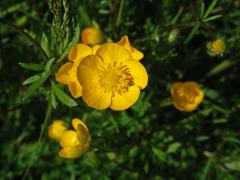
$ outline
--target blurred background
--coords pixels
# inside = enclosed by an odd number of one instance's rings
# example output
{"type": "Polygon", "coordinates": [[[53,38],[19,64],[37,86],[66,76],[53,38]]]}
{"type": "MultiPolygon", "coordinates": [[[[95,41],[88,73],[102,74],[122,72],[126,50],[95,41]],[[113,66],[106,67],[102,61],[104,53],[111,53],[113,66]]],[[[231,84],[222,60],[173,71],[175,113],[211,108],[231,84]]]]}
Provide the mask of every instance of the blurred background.
{"type": "MultiPolygon", "coordinates": [[[[90,148],[81,158],[70,160],[60,158],[57,154],[60,148],[56,142],[48,138],[46,127],[40,142],[39,136],[46,112],[49,88],[49,80],[37,89],[29,99],[21,101],[29,85],[23,86],[23,81],[36,73],[19,66],[19,62],[44,64],[44,58],[38,47],[41,42],[43,32],[50,38],[53,16],[48,5],[52,1],[2,0],[0,4],[0,131],[0,179],[72,179],[90,180],[127,179],[151,179],[155,180],[168,179],[227,179],[231,180],[240,179],[240,123],[239,119],[240,107],[240,69],[239,65],[240,55],[240,1],[234,0],[205,1],[201,0],[178,0],[174,1],[162,0],[85,0],[68,2],[69,25],[78,23],[81,30],[96,23],[108,39],[119,41],[122,35],[127,34],[133,46],[144,53],[144,58],[141,62],[145,65],[149,76],[149,84],[142,92],[140,97],[136,104],[126,111],[117,112],[110,110],[98,111],[87,107],[79,98],[77,107],[68,107],[59,102],[53,111],[48,124],[55,119],[63,119],[70,125],[72,118],[78,117],[84,120],[91,131],[92,141],[90,148]],[[171,103],[171,84],[180,81],[197,81],[205,92],[204,102],[195,111],[187,113],[177,110],[171,103]],[[219,37],[223,38],[226,45],[226,50],[221,56],[209,56],[206,44],[219,37]],[[27,169],[30,160],[32,165],[27,169]]],[[[64,92],[69,93],[66,87],[64,92]]]]}

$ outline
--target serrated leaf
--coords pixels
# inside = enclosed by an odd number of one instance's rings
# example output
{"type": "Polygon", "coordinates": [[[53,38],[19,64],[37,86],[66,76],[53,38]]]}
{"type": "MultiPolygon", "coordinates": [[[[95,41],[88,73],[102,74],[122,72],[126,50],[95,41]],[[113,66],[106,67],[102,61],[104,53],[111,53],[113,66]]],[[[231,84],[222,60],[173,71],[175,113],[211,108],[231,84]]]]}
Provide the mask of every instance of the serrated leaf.
{"type": "Polygon", "coordinates": [[[33,83],[27,90],[24,94],[23,99],[23,101],[27,100],[28,98],[32,96],[35,91],[42,85],[43,85],[43,83],[47,80],[47,76],[42,76],[42,77],[33,83]]]}
{"type": "Polygon", "coordinates": [[[79,24],[77,24],[74,30],[74,36],[71,41],[68,45],[68,46],[63,53],[60,58],[59,61],[63,60],[67,55],[69,52],[71,47],[76,44],[78,43],[80,36],[80,28],[79,24]]]}
{"type": "Polygon", "coordinates": [[[205,22],[215,20],[222,17],[224,15],[218,14],[220,15],[215,15],[207,18],[202,20],[205,22]]]}
{"type": "Polygon", "coordinates": [[[208,17],[208,16],[211,12],[212,10],[215,6],[218,0],[212,0],[211,4],[210,4],[205,13],[203,19],[204,17],[204,19],[208,17]]]}
{"type": "Polygon", "coordinates": [[[77,104],[75,100],[74,100],[70,97],[63,91],[52,81],[51,82],[54,93],[60,101],[64,104],[68,106],[76,106],[77,104]]]}
{"type": "Polygon", "coordinates": [[[22,84],[25,85],[30,84],[36,81],[41,78],[41,74],[36,74],[38,75],[34,75],[26,79],[22,84]]]}
{"type": "Polygon", "coordinates": [[[49,58],[50,53],[49,46],[49,42],[47,37],[45,33],[42,34],[41,42],[41,46],[44,51],[48,56],[49,58]]]}
{"type": "Polygon", "coordinates": [[[20,62],[19,64],[22,68],[35,71],[42,71],[44,68],[44,66],[39,64],[33,63],[22,63],[20,62]]]}

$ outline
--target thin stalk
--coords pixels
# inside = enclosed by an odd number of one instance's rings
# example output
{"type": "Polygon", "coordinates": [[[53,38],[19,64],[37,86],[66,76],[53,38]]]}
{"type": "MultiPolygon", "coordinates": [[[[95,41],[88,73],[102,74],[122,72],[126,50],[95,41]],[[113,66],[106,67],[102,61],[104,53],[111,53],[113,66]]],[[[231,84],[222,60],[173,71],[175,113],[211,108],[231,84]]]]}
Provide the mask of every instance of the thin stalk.
{"type": "Polygon", "coordinates": [[[38,154],[40,149],[41,149],[40,146],[43,138],[44,132],[45,128],[46,130],[47,123],[51,116],[52,112],[51,95],[49,95],[49,99],[47,107],[47,109],[44,121],[41,127],[41,131],[38,139],[36,147],[35,152],[33,152],[30,159],[26,169],[24,173],[24,175],[22,179],[23,180],[25,180],[29,172],[35,157],[37,157],[38,154]]]}
{"type": "Polygon", "coordinates": [[[120,5],[119,10],[117,15],[116,26],[118,27],[120,25],[121,21],[122,15],[124,4],[124,0],[121,0],[120,3],[120,5]]]}

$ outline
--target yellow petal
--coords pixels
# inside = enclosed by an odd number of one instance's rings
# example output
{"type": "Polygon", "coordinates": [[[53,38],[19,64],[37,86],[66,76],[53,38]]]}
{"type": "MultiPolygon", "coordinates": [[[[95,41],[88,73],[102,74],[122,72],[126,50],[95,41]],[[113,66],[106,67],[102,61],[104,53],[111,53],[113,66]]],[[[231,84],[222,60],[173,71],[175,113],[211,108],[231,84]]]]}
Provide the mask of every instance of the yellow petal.
{"type": "Polygon", "coordinates": [[[110,106],[111,109],[116,110],[124,110],[128,108],[134,104],[138,99],[140,94],[140,90],[139,87],[135,86],[131,86],[131,88],[130,86],[128,92],[125,93],[121,95],[116,93],[114,97],[112,97],[112,102],[110,106]]]}
{"type": "Polygon", "coordinates": [[[68,84],[70,81],[69,76],[69,72],[73,65],[74,64],[70,62],[66,62],[68,63],[63,64],[58,71],[55,76],[57,82],[58,81],[60,83],[64,84],[68,84]]]}
{"type": "Polygon", "coordinates": [[[76,132],[72,130],[67,130],[69,131],[65,131],[62,135],[60,139],[60,144],[63,148],[67,147],[71,147],[79,144],[78,137],[77,139],[77,134],[76,132]]]}
{"type": "Polygon", "coordinates": [[[111,101],[111,93],[107,92],[106,92],[104,88],[100,86],[99,77],[98,70],[99,72],[101,60],[98,56],[91,55],[84,58],[80,64],[77,72],[77,76],[79,81],[83,88],[82,93],[82,97],[85,102],[91,107],[97,109],[104,109],[108,107],[110,105],[111,101]]]}
{"type": "Polygon", "coordinates": [[[73,118],[72,121],[72,126],[73,126],[75,130],[77,130],[79,125],[83,126],[87,131],[89,131],[88,128],[85,123],[78,118],[73,118]]]}
{"type": "Polygon", "coordinates": [[[67,130],[66,123],[62,120],[56,120],[49,126],[48,131],[49,138],[50,137],[53,139],[59,140],[63,133],[67,130]]]}
{"type": "Polygon", "coordinates": [[[136,49],[137,48],[132,47],[129,41],[128,36],[124,35],[118,43],[119,44],[129,51],[129,52],[131,55],[133,59],[137,60],[141,60],[143,57],[144,56],[143,53],[136,49]]]}
{"type": "Polygon", "coordinates": [[[76,145],[78,146],[68,147],[64,148],[59,151],[59,156],[63,158],[76,158],[80,157],[86,150],[86,146],[85,148],[83,145],[76,145]]]}
{"type": "Polygon", "coordinates": [[[90,142],[90,138],[89,131],[81,124],[79,124],[76,131],[77,133],[77,137],[79,142],[84,145],[88,145],[90,142]]]}
{"type": "Polygon", "coordinates": [[[69,53],[68,58],[70,61],[74,61],[76,59],[81,59],[87,56],[92,54],[92,49],[88,46],[84,44],[79,43],[72,47],[69,53]]]}
{"type": "Polygon", "coordinates": [[[119,62],[123,62],[127,60],[131,57],[130,53],[123,47],[120,45],[116,43],[106,43],[102,45],[101,46],[98,50],[97,49],[96,55],[100,56],[104,62],[105,63],[113,63],[114,61],[119,62]]]}
{"type": "Polygon", "coordinates": [[[81,97],[82,95],[82,87],[78,81],[77,82],[77,78],[76,77],[75,81],[72,82],[68,84],[68,87],[72,96],[75,98],[81,97]]]}
{"type": "Polygon", "coordinates": [[[91,27],[90,27],[83,29],[83,30],[81,34],[82,42],[85,44],[94,45],[103,43],[105,40],[105,39],[104,35],[100,29],[91,27]]]}
{"type": "Polygon", "coordinates": [[[124,63],[124,65],[125,63],[130,70],[131,75],[133,76],[135,85],[141,87],[139,88],[143,89],[147,86],[148,80],[148,75],[145,68],[140,62],[133,60],[129,60],[124,63]]]}
{"type": "Polygon", "coordinates": [[[96,45],[92,47],[92,51],[94,55],[95,55],[97,51],[101,46],[100,45],[96,45]]]}

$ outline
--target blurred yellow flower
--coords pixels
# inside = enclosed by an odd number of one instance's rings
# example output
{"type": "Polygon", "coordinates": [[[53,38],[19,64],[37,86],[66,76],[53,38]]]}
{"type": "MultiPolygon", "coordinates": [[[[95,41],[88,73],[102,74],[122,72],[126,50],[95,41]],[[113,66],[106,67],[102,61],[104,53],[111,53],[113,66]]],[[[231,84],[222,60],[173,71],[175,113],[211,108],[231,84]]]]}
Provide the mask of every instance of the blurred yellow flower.
{"type": "Polygon", "coordinates": [[[173,103],[176,108],[181,111],[184,111],[189,112],[195,110],[198,106],[203,100],[204,96],[204,92],[201,89],[199,85],[195,82],[190,81],[188,82],[181,83],[179,82],[175,83],[172,85],[171,92],[173,100],[173,103]]]}
{"type": "Polygon", "coordinates": [[[60,139],[60,144],[63,149],[62,148],[59,152],[59,156],[63,158],[75,158],[79,157],[86,151],[89,146],[91,139],[88,128],[87,127],[84,123],[84,122],[77,118],[75,118],[72,120],[72,124],[75,130],[68,130],[64,132],[60,139]]]}
{"type": "Polygon", "coordinates": [[[90,55],[84,58],[80,64],[77,72],[77,76],[79,81],[83,88],[82,91],[82,97],[85,102],[91,107],[98,109],[105,109],[109,107],[114,110],[124,110],[128,108],[134,104],[137,100],[139,96],[141,89],[145,88],[148,82],[148,76],[144,66],[138,61],[134,59],[131,55],[125,48],[120,45],[116,43],[105,43],[97,50],[95,55],[90,55]]]}
{"type": "Polygon", "coordinates": [[[48,133],[49,137],[53,138],[51,139],[59,140],[63,133],[67,130],[66,123],[62,120],[55,120],[48,128],[48,133]]]}
{"type": "Polygon", "coordinates": [[[88,27],[84,29],[83,30],[81,33],[82,43],[89,45],[96,45],[104,43],[105,39],[104,35],[100,29],[98,28],[92,27],[88,27]]]}
{"type": "Polygon", "coordinates": [[[137,60],[141,60],[143,57],[144,56],[143,53],[131,46],[130,42],[129,41],[128,36],[124,35],[118,43],[119,44],[129,51],[129,52],[131,55],[133,59],[137,60]]]}
{"type": "Polygon", "coordinates": [[[55,76],[56,80],[57,81],[62,84],[67,85],[70,91],[72,96],[75,98],[81,97],[82,93],[82,87],[79,83],[76,75],[78,66],[83,58],[91,54],[93,54],[93,51],[95,51],[96,47],[92,47],[94,48],[92,50],[89,46],[82,44],[79,43],[72,47],[70,51],[68,56],[69,62],[66,63],[62,65],[58,71],[55,76]]]}
{"type": "Polygon", "coordinates": [[[224,40],[221,38],[216,39],[215,41],[211,42],[208,43],[207,46],[208,51],[209,55],[213,56],[217,56],[221,55],[225,52],[226,48],[226,46],[224,40]]]}

